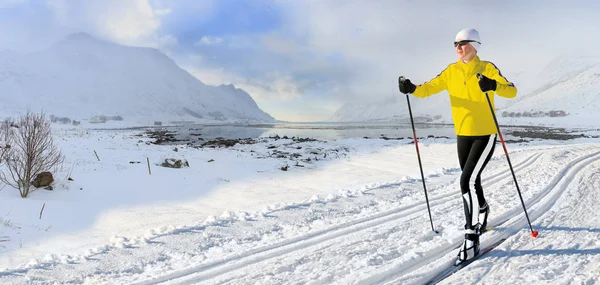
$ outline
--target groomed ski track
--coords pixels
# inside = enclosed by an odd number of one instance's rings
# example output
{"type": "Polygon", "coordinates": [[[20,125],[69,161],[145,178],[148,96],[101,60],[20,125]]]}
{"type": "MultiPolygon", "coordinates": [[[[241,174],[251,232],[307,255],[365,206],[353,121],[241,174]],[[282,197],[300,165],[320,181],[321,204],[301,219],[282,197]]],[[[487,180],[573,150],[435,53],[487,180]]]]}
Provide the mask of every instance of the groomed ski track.
{"type": "MultiPolygon", "coordinates": [[[[294,283],[323,284],[423,284],[455,261],[455,249],[462,241],[462,205],[457,185],[460,172],[455,169],[426,177],[434,225],[440,234],[431,232],[424,198],[418,203],[402,204],[402,191],[422,191],[420,180],[409,180],[379,185],[365,190],[356,191],[336,200],[309,202],[282,209],[266,218],[285,220],[288,215],[302,212],[301,218],[311,217],[317,213],[327,219],[327,212],[344,212],[330,204],[341,203],[340,207],[347,207],[355,198],[365,203],[358,210],[354,209],[347,213],[356,214],[357,218],[336,223],[289,238],[281,239],[263,235],[255,247],[245,246],[239,251],[183,268],[176,268],[166,275],[153,275],[151,270],[140,269],[115,273],[102,273],[100,277],[88,272],[87,278],[77,277],[69,281],[95,280],[107,283],[132,284],[271,284],[294,283]],[[328,268],[329,272],[316,275],[310,269],[315,267],[328,268]],[[391,209],[379,211],[378,202],[391,209]],[[360,278],[355,278],[358,271],[360,278]]],[[[579,172],[600,160],[600,152],[595,151],[596,146],[582,145],[563,145],[513,152],[511,156],[531,220],[535,228],[537,219],[550,210],[579,172]]],[[[484,187],[492,211],[490,225],[503,224],[481,238],[482,247],[515,235],[529,235],[529,229],[504,156],[496,156],[490,163],[484,175],[484,187]]],[[[206,227],[198,227],[164,235],[142,246],[153,246],[159,253],[161,244],[199,234],[206,227]]],[[[34,270],[3,275],[31,273],[35,280],[57,280],[34,270]]],[[[167,267],[170,260],[164,256],[147,262],[150,266],[167,267]]],[[[108,259],[118,259],[121,252],[114,250],[109,254],[98,254],[98,263],[108,259]]],[[[48,267],[62,271],[77,270],[76,266],[53,265],[48,267]]],[[[124,249],[129,255],[135,248],[124,249]]]]}
{"type": "MultiPolygon", "coordinates": [[[[169,284],[226,283],[236,284],[236,277],[227,277],[227,275],[262,262],[275,261],[287,255],[293,255],[297,258],[310,248],[321,251],[333,246],[336,242],[364,230],[371,230],[375,227],[383,225],[409,223],[418,219],[420,226],[426,225],[424,219],[425,207],[424,203],[420,205],[410,205],[343,224],[324,230],[277,243],[269,246],[242,253],[221,261],[192,268],[138,284],[169,284]]],[[[403,282],[401,277],[441,259],[448,261],[433,270],[423,274],[418,279],[409,281],[418,284],[426,282],[435,274],[453,263],[456,254],[455,249],[462,241],[462,235],[458,235],[450,242],[423,253],[417,258],[391,266],[361,280],[357,280],[356,284],[399,284],[403,282]]],[[[594,161],[600,159],[600,151],[580,156],[567,163],[563,167],[543,189],[534,196],[527,200],[526,204],[532,222],[552,207],[557,198],[563,193],[575,174],[594,161]]],[[[482,241],[482,247],[508,237],[517,233],[527,226],[522,207],[517,207],[491,219],[490,224],[495,226],[499,221],[510,220],[501,227],[487,235],[482,241]]],[[[484,183],[484,188],[489,188],[498,183],[513,184],[506,181],[512,179],[508,170],[489,176],[484,183]]],[[[433,209],[437,209],[450,201],[459,199],[458,195],[450,193],[431,197],[430,204],[433,209]]],[[[535,168],[536,162],[542,154],[531,154],[514,166],[517,173],[529,168],[535,168]]],[[[506,191],[514,191],[515,199],[518,199],[515,188],[506,191]]]]}
{"type": "MultiPolygon", "coordinates": [[[[140,285],[160,283],[166,281],[172,281],[168,284],[195,284],[241,268],[242,267],[282,256],[314,246],[318,246],[334,239],[342,238],[362,230],[367,230],[379,225],[390,223],[401,223],[410,220],[414,220],[422,217],[425,205],[417,205],[415,204],[381,213],[361,219],[346,223],[317,232],[305,235],[268,246],[250,251],[210,264],[200,266],[145,282],[139,283],[140,285]]],[[[430,200],[430,206],[433,207],[457,198],[457,195],[451,194],[447,194],[434,197],[430,200]]],[[[541,155],[531,155],[524,161],[515,166],[515,169],[520,169],[532,164],[541,155]]],[[[504,173],[502,174],[497,174],[490,178],[490,183],[484,184],[484,187],[500,181],[507,178],[511,173],[504,173]]],[[[456,245],[450,245],[450,247],[456,247],[461,240],[457,239],[456,245]]],[[[494,220],[490,221],[492,225],[494,220]]]]}

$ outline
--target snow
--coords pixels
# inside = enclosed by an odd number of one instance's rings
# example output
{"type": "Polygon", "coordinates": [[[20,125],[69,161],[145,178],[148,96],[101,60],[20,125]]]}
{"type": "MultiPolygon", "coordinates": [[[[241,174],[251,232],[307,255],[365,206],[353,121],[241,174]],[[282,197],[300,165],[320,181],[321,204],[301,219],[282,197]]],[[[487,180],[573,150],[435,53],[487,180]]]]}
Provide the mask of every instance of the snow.
{"type": "MultiPolygon", "coordinates": [[[[454,138],[429,138],[418,141],[433,221],[429,217],[415,149],[407,121],[406,99],[400,94],[380,103],[343,105],[331,121],[350,121],[354,124],[318,123],[310,124],[244,125],[248,122],[274,122],[273,118],[263,112],[246,92],[233,86],[208,86],[194,78],[158,50],[123,46],[94,39],[86,34],[75,34],[46,50],[26,55],[10,52],[0,52],[1,115],[14,115],[29,108],[82,121],[80,126],[53,124],[53,134],[66,159],[61,170],[54,174],[54,190],[37,189],[24,199],[8,185],[0,191],[0,284],[424,284],[453,263],[463,236],[464,215],[459,184],[460,173],[454,138]],[[198,121],[212,126],[201,133],[207,139],[235,134],[252,137],[252,143],[223,148],[197,147],[184,143],[158,146],[145,132],[156,120],[194,140],[198,121]],[[122,115],[126,120],[93,124],[94,115],[122,115]],[[189,167],[178,169],[162,167],[164,160],[189,162],[189,167]],[[289,138],[302,132],[313,134],[316,140],[289,138]]],[[[445,280],[443,284],[528,284],[533,282],[567,284],[594,284],[600,282],[600,217],[596,206],[600,200],[600,146],[595,125],[598,119],[597,82],[600,59],[591,57],[560,57],[538,72],[520,73],[515,78],[520,94],[515,100],[498,99],[498,113],[511,112],[566,110],[567,117],[499,117],[500,125],[523,125],[580,128],[590,136],[563,141],[541,140],[507,145],[532,227],[541,234],[533,239],[517,191],[500,144],[486,169],[483,180],[493,230],[482,235],[481,248],[505,240],[486,255],[445,280]]],[[[450,123],[448,97],[441,95],[423,99],[410,98],[416,122],[450,123]]],[[[507,139],[520,139],[507,132],[507,139]]]]}
{"type": "MultiPolygon", "coordinates": [[[[197,284],[422,284],[454,260],[463,235],[464,216],[458,181],[460,177],[454,139],[430,138],[419,141],[434,227],[440,234],[431,231],[415,149],[411,139],[345,139],[298,142],[291,139],[259,138],[255,144],[236,145],[230,148],[196,148],[185,145],[156,145],[144,134],[144,129],[101,129],[56,127],[53,133],[66,158],[63,169],[55,175],[54,191],[38,189],[25,199],[20,198],[16,189],[5,187],[0,194],[0,283],[5,284],[197,284]],[[157,166],[167,158],[188,160],[189,168],[174,169],[157,166]]],[[[600,146],[596,139],[582,138],[568,141],[539,141],[507,145],[533,228],[541,233],[538,238],[532,239],[515,186],[500,145],[485,171],[483,183],[491,210],[490,225],[506,221],[482,237],[482,247],[504,237],[506,241],[482,258],[441,283],[527,284],[532,282],[593,284],[600,281],[600,234],[598,221],[600,146]]]]}
{"type": "MultiPolygon", "coordinates": [[[[98,40],[85,33],[79,33],[70,36],[44,50],[28,54],[0,51],[0,93],[2,97],[0,116],[13,116],[21,114],[29,108],[35,111],[44,110],[47,114],[87,122],[98,116],[121,116],[127,125],[152,125],[156,120],[168,125],[174,122],[189,121],[206,123],[243,122],[271,122],[275,121],[271,116],[261,110],[247,92],[230,85],[212,86],[206,85],[181,68],[170,58],[156,49],[124,46],[109,42],[98,40]]],[[[95,124],[103,128],[105,124],[95,124]]]]}

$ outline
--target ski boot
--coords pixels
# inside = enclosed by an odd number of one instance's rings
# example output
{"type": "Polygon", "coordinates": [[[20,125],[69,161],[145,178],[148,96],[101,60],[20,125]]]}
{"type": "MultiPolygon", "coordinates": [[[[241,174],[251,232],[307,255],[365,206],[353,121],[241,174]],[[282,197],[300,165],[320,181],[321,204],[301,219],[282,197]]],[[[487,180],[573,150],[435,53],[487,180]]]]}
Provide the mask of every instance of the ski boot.
{"type": "Polygon", "coordinates": [[[480,250],[479,245],[479,234],[474,230],[466,230],[464,242],[460,249],[455,265],[458,265],[475,257],[478,255],[480,250]]]}
{"type": "Polygon", "coordinates": [[[487,203],[484,206],[479,208],[478,224],[477,225],[476,229],[478,234],[482,234],[483,232],[487,231],[487,221],[489,214],[489,207],[487,203]]]}

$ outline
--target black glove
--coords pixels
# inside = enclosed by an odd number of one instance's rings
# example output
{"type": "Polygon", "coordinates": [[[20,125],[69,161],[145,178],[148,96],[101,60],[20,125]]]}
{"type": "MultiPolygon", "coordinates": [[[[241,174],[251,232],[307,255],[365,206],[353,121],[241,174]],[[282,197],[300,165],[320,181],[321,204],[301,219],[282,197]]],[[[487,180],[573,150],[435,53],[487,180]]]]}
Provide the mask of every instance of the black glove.
{"type": "Polygon", "coordinates": [[[497,84],[496,80],[488,78],[483,75],[480,75],[479,78],[479,85],[482,92],[495,91],[497,87],[497,84]]]}
{"type": "Polygon", "coordinates": [[[400,78],[399,76],[399,88],[400,92],[405,94],[409,94],[413,93],[416,89],[416,87],[410,80],[405,78],[401,76],[400,78]]]}

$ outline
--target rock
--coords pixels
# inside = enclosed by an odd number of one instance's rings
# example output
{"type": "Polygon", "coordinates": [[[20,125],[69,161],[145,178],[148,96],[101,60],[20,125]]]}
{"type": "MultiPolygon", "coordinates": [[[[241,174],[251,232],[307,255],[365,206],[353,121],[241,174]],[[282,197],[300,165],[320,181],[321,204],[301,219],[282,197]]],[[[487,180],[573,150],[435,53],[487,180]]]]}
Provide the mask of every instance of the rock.
{"type": "Polygon", "coordinates": [[[32,182],[32,185],[37,188],[49,186],[54,180],[52,174],[49,172],[40,172],[32,182]]]}
{"type": "Polygon", "coordinates": [[[189,164],[187,160],[175,159],[165,159],[165,160],[160,166],[164,167],[173,168],[178,168],[189,167],[189,164]]]}

